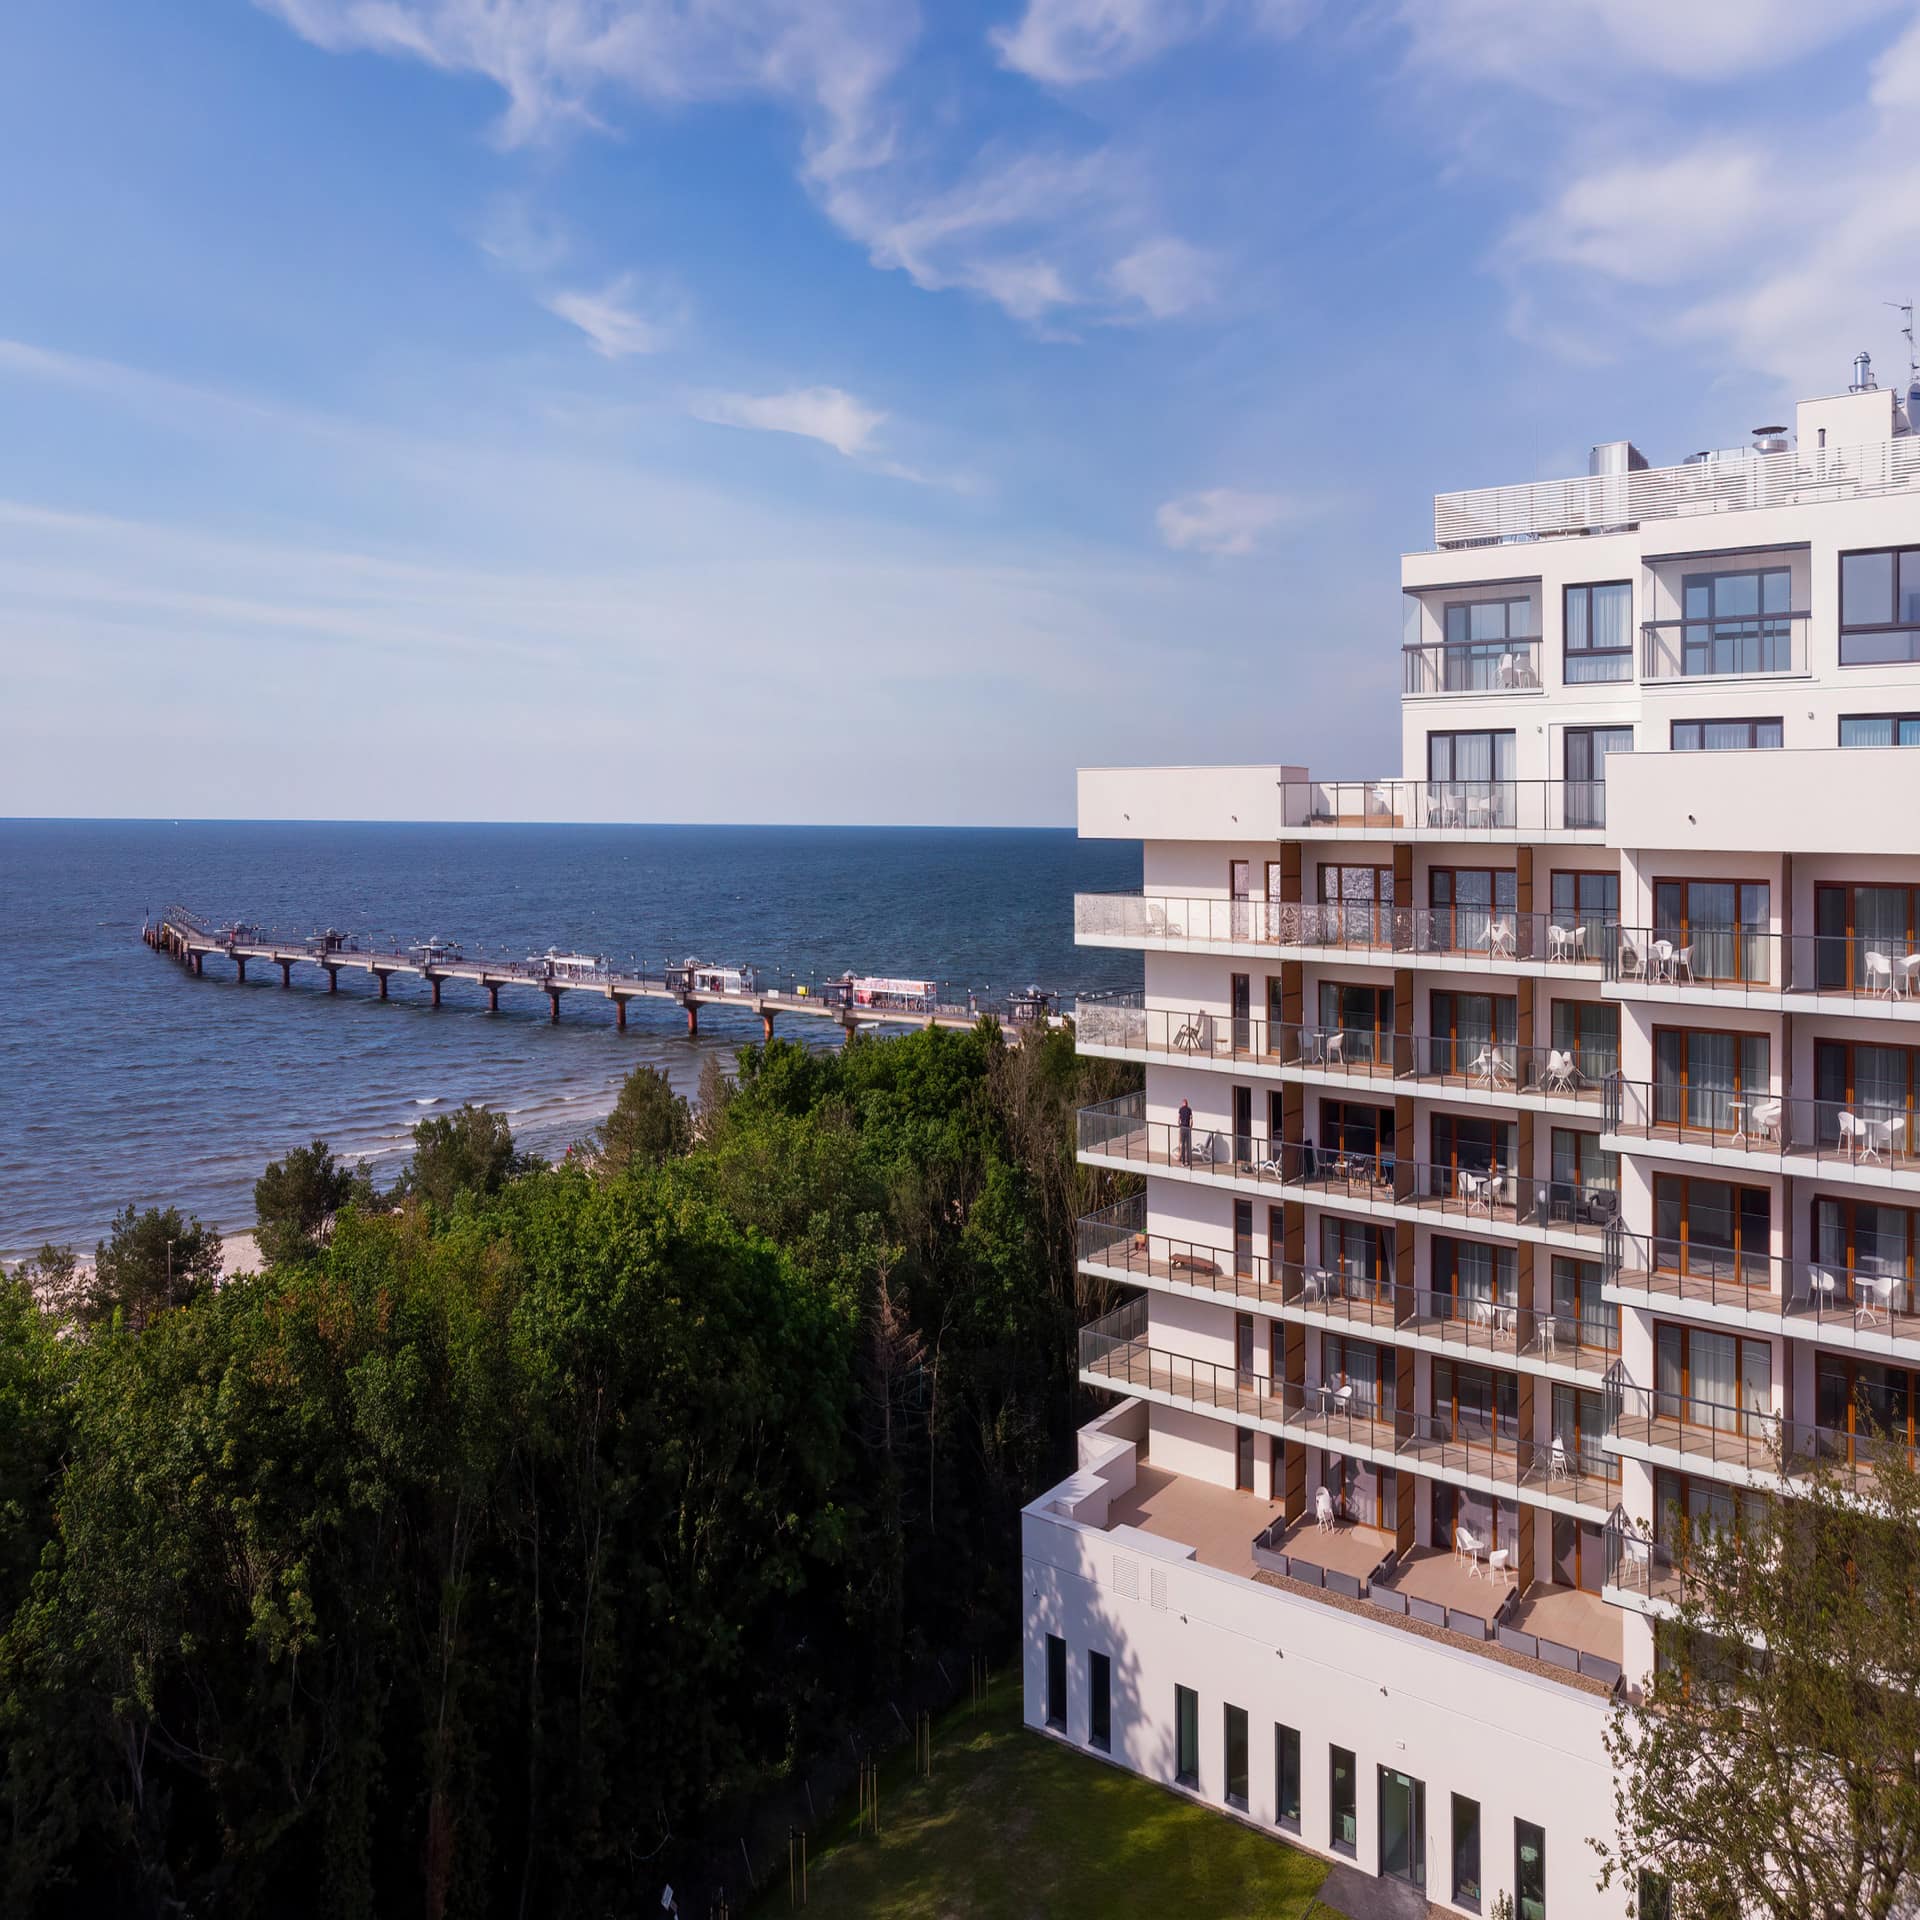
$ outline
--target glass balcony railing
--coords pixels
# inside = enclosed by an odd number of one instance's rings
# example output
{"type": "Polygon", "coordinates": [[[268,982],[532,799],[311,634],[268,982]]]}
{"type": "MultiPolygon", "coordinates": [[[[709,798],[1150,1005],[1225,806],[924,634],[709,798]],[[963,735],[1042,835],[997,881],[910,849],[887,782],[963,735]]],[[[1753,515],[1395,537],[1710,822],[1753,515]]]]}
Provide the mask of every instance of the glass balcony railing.
{"type": "Polygon", "coordinates": [[[1782,1096],[1765,1090],[1687,1082],[1641,1082],[1617,1076],[1607,1082],[1602,1101],[1602,1127],[1607,1132],[1718,1150],[1762,1160],[1802,1159],[1862,1171],[1913,1171],[1920,1168],[1914,1135],[1915,1112],[1903,1101],[1856,1100],[1850,1103],[1782,1096]]]}
{"type": "Polygon", "coordinates": [[[1423,643],[1403,646],[1403,691],[1409,695],[1535,691],[1541,689],[1539,637],[1496,640],[1423,643]]]}
{"type": "Polygon", "coordinates": [[[1518,841],[1566,832],[1597,832],[1605,826],[1605,779],[1574,780],[1490,778],[1427,780],[1387,777],[1352,781],[1301,780],[1281,782],[1283,831],[1411,838],[1436,837],[1518,841]]]}
{"type": "Polygon", "coordinates": [[[1806,636],[1809,612],[1799,611],[1704,619],[1676,619],[1642,623],[1642,674],[1648,681],[1799,674],[1807,672],[1806,636]]]}
{"type": "Polygon", "coordinates": [[[1710,988],[1717,994],[1819,994],[1897,1004],[1920,997],[1920,951],[1906,934],[1788,935],[1758,927],[1712,926],[1618,927],[1611,938],[1588,951],[1600,954],[1608,981],[1681,995],[1695,988],[1710,988]]]}

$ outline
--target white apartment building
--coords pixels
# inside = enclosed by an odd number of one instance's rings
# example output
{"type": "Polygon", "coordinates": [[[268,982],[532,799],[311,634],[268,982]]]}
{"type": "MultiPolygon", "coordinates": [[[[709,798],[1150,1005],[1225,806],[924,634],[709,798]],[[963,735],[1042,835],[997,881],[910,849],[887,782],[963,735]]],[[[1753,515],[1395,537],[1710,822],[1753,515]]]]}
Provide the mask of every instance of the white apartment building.
{"type": "Polygon", "coordinates": [[[1143,891],[1076,900],[1079,942],[1142,952],[1144,991],[1080,1009],[1081,1048],[1146,1066],[1146,1093],[1081,1115],[1080,1159],[1145,1175],[1145,1194],[1081,1225],[1081,1267],[1120,1303],[1081,1334],[1080,1377],[1116,1400],[1081,1436],[1079,1470],[1025,1510],[1026,1717],[1066,1740],[1469,1914],[1510,1893],[1521,1920],[1631,1912],[1635,1889],[1599,1894],[1589,1837],[1612,1830],[1612,1782],[1600,1738],[1615,1696],[1653,1667],[1652,1617],[1669,1600],[1672,1515],[1721,1515],[1819,1457],[1851,1464],[1860,1396],[1910,1438],[1920,1389],[1920,750],[1920,703],[1920,445],[1904,400],[1857,374],[1854,391],[1800,404],[1795,431],[1760,429],[1753,446],[1654,469],[1626,444],[1596,449],[1591,477],[1438,496],[1433,550],[1406,555],[1402,771],[1349,783],[1291,765],[1082,771],[1079,831],[1144,842],[1143,891]]]}

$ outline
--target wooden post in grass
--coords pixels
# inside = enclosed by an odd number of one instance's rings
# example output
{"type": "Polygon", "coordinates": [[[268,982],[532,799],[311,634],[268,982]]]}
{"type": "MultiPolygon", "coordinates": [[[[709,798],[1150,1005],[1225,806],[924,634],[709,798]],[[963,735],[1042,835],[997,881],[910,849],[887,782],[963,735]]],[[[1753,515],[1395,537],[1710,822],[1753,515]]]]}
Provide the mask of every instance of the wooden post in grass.
{"type": "Polygon", "coordinates": [[[804,1908],[807,1903],[807,1836],[805,1830],[789,1826],[789,1883],[790,1909],[804,1908]]]}

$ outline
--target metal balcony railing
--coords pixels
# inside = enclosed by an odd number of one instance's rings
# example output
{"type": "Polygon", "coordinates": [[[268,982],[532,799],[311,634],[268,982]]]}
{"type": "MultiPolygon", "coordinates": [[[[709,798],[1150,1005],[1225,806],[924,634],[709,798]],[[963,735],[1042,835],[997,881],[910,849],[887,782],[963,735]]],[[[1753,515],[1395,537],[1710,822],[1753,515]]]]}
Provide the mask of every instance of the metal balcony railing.
{"type": "Polygon", "coordinates": [[[1409,695],[1535,691],[1541,688],[1539,637],[1480,641],[1417,643],[1403,647],[1403,691],[1409,695]]]}
{"type": "Polygon", "coordinates": [[[1912,1172],[1920,1169],[1920,1157],[1913,1135],[1914,1112],[1904,1104],[1858,1100],[1851,1103],[1789,1097],[1768,1092],[1689,1083],[1633,1081],[1617,1075],[1606,1083],[1602,1104],[1602,1130],[1655,1142],[1667,1141],[1735,1153],[1747,1158],[1778,1161],[1795,1158],[1867,1172],[1912,1172]]]}
{"type": "Polygon", "coordinates": [[[1807,672],[1807,624],[1811,615],[1805,610],[1713,619],[1677,619],[1642,623],[1642,674],[1647,681],[1799,674],[1807,672]]]}
{"type": "Polygon", "coordinates": [[[1879,937],[1869,933],[1849,936],[1787,935],[1756,927],[1713,926],[1621,927],[1612,940],[1588,951],[1600,953],[1608,981],[1682,993],[1693,987],[1766,996],[1782,993],[1831,995],[1898,1005],[1920,996],[1920,953],[1905,936],[1879,937]]]}
{"type": "Polygon", "coordinates": [[[1409,1043],[1408,1077],[1427,1082],[1504,1093],[1542,1093],[1599,1104],[1605,1083],[1618,1072],[1617,1050],[1520,1046],[1508,1040],[1414,1035],[1409,1043]]]}
{"type": "Polygon", "coordinates": [[[1840,447],[1764,452],[1744,449],[1663,467],[1441,493],[1435,496],[1435,546],[1441,548],[1494,545],[1617,531],[1652,521],[1821,501],[1844,500],[1920,488],[1920,436],[1840,447]]]}

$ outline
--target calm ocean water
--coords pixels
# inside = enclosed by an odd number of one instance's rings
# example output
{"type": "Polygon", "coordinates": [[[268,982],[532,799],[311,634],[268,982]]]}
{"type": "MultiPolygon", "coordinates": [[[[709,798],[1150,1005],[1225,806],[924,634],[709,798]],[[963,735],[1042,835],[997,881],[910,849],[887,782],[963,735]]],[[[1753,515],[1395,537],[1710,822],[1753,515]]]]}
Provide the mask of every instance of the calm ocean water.
{"type": "MultiPolygon", "coordinates": [[[[691,1092],[704,1054],[759,1037],[757,1019],[705,1010],[697,1042],[672,1004],[634,1001],[623,1036],[606,1001],[570,996],[554,1029],[538,994],[508,992],[492,1018],[478,989],[450,983],[436,1012],[417,983],[396,978],[383,1005],[370,979],[345,973],[331,1001],[315,968],[283,992],[276,969],[255,969],[244,989],[217,959],[197,981],[137,938],[144,917],[174,900],[208,914],[304,931],[326,925],[411,939],[437,935],[519,957],[555,946],[653,962],[689,955],[827,976],[846,969],[936,978],[999,993],[1031,981],[1072,991],[1138,984],[1137,956],[1074,948],[1071,893],[1139,885],[1138,845],[1081,841],[1062,830],[0,822],[0,880],[9,990],[0,1013],[0,1254],[14,1258],[50,1238],[91,1246],[119,1206],[175,1203],[226,1229],[252,1224],[251,1185],[268,1158],[317,1135],[391,1173],[421,1115],[471,1098],[506,1110],[522,1145],[555,1154],[594,1123],[633,1064],[654,1063],[691,1092]]],[[[785,1032],[831,1045],[828,1024],[792,1018],[785,1032]]]]}

